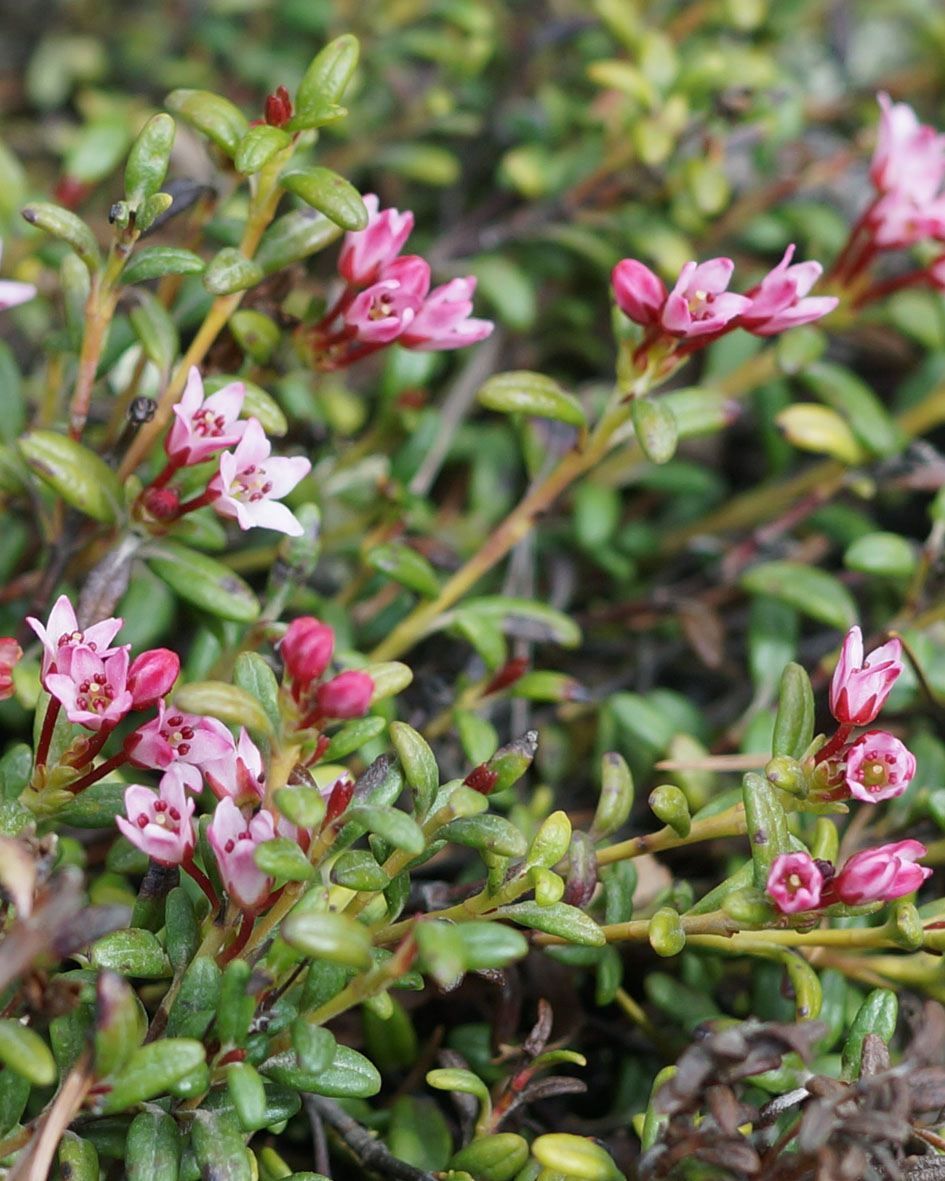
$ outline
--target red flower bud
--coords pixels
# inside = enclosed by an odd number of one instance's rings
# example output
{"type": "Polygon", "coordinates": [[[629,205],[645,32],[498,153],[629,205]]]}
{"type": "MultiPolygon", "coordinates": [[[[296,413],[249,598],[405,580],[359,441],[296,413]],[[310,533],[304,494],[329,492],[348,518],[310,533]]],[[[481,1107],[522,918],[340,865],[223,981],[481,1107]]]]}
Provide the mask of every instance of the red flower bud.
{"type": "Polygon", "coordinates": [[[293,110],[291,99],[285,86],[279,86],[274,94],[267,96],[264,107],[265,123],[275,127],[283,127],[292,116],[293,110]]]}
{"type": "Polygon", "coordinates": [[[144,651],[133,661],[128,671],[127,687],[131,690],[133,700],[132,709],[145,709],[154,705],[169,692],[180,672],[180,659],[173,651],[163,648],[144,651]]]}
{"type": "Polygon", "coordinates": [[[489,768],[487,764],[483,763],[472,769],[463,781],[465,785],[484,795],[488,795],[494,788],[498,778],[497,773],[489,768]]]}
{"type": "Polygon", "coordinates": [[[325,718],[344,719],[362,716],[369,706],[374,689],[373,679],[364,672],[352,670],[339,674],[318,687],[315,696],[315,702],[318,713],[325,718]]]}
{"type": "Polygon", "coordinates": [[[333,629],[311,616],[296,618],[289,626],[280,644],[280,651],[286,671],[290,678],[301,686],[306,686],[317,680],[323,673],[331,660],[334,644],[333,629]]]}
{"type": "Polygon", "coordinates": [[[328,798],[325,815],[322,825],[323,829],[339,817],[346,809],[351,800],[355,785],[353,779],[346,773],[337,779],[334,783],[328,798]]]}
{"type": "Polygon", "coordinates": [[[178,515],[180,500],[178,492],[174,488],[149,486],[141,493],[141,504],[152,517],[159,521],[167,521],[174,520],[178,515]]]}

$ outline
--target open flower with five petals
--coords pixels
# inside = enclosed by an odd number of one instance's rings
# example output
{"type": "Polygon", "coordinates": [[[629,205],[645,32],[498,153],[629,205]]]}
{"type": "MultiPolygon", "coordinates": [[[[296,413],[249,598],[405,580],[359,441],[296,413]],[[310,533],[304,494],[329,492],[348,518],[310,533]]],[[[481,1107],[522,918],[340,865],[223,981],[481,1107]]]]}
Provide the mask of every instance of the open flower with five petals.
{"type": "Polygon", "coordinates": [[[834,309],[839,300],[832,296],[809,297],[808,293],[823,271],[820,263],[813,260],[792,264],[795,246],[790,244],[781,261],[765,276],[757,287],[746,293],[751,303],[741,314],[739,320],[740,326],[757,335],[771,335],[820,318],[834,309]]]}
{"type": "Polygon", "coordinates": [[[273,884],[273,879],[260,870],[253,859],[258,845],[276,836],[274,818],[268,810],[261,809],[249,821],[228,795],[218,802],[207,832],[207,837],[216,857],[221,878],[229,897],[246,910],[255,911],[265,904],[273,884]]]}
{"type": "Polygon", "coordinates": [[[83,629],[79,628],[74,608],[67,596],[63,594],[56,601],[44,626],[36,617],[27,617],[26,621],[42,642],[44,651],[40,678],[45,686],[47,675],[51,672],[68,673],[72,652],[82,645],[101,658],[110,656],[118,650],[109,646],[123,624],[123,619],[113,617],[93,624],[83,629]]]}
{"type": "Polygon", "coordinates": [[[161,779],[158,792],[141,785],[131,785],[125,790],[124,798],[126,817],[115,816],[116,825],[129,841],[158,863],[167,866],[180,865],[188,861],[193,851],[195,840],[192,818],[195,808],[195,800],[187,796],[185,789],[200,791],[200,773],[190,765],[178,764],[167,770],[161,779]]]}
{"type": "Polygon", "coordinates": [[[50,694],[63,705],[70,721],[93,731],[110,730],[133,708],[133,695],[128,686],[129,646],[123,646],[103,659],[86,645],[80,645],[71,650],[68,673],[52,672],[46,678],[46,687],[50,694]]]}
{"type": "Polygon", "coordinates": [[[305,457],[272,457],[270,443],[259,421],[251,417],[235,450],[221,454],[218,473],[210,481],[208,492],[215,510],[223,516],[236,519],[240,528],[267,527],[294,536],[301,535],[304,529],[289,508],[279,502],[311,469],[311,462],[305,457]]]}
{"type": "Polygon", "coordinates": [[[829,701],[831,712],[839,722],[849,725],[866,725],[874,720],[885,702],[894,683],[903,670],[901,641],[894,638],[864,657],[862,634],[859,626],[854,626],[847,634],[830,684],[829,701]]]}
{"type": "Polygon", "coordinates": [[[248,421],[239,419],[245,395],[245,385],[241,382],[232,382],[206,397],[201,376],[196,367],[191,367],[180,401],[172,407],[175,419],[165,440],[165,449],[169,457],[178,467],[202,462],[217,452],[238,443],[247,429],[248,421]]]}

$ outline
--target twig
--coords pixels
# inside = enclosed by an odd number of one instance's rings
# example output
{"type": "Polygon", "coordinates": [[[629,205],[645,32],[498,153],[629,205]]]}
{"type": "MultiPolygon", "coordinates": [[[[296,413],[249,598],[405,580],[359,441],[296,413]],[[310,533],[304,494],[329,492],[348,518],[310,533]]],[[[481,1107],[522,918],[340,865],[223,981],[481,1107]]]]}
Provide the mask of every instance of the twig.
{"type": "Polygon", "coordinates": [[[311,1120],[319,1119],[333,1128],[363,1167],[382,1176],[389,1176],[405,1181],[437,1181],[433,1174],[404,1162],[392,1154],[386,1146],[350,1116],[333,1100],[314,1094],[306,1094],[303,1101],[311,1120]]]}

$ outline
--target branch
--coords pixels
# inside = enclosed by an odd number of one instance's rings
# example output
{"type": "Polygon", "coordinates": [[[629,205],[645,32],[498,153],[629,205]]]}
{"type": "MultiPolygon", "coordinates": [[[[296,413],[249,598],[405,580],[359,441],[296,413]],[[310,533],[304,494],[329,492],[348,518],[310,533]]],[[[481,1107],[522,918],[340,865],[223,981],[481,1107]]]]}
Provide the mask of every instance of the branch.
{"type": "Polygon", "coordinates": [[[361,1165],[372,1172],[404,1181],[437,1181],[433,1174],[404,1162],[392,1154],[390,1150],[370,1132],[351,1117],[333,1100],[314,1094],[306,1094],[303,1098],[304,1104],[311,1119],[318,1118],[330,1126],[348,1147],[361,1165]]]}

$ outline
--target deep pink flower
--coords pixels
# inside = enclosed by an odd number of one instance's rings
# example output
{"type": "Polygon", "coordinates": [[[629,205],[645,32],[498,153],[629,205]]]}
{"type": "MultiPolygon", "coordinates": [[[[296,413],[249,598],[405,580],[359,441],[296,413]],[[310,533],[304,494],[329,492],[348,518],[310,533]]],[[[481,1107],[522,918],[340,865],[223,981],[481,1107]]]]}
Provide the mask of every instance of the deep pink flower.
{"type": "MultiPolygon", "coordinates": [[[[16,281],[9,280],[0,282],[0,310],[4,310],[32,299],[37,294],[37,289],[33,284],[16,281]]],[[[3,244],[0,240],[0,258],[2,258],[3,244]]]]}
{"type": "Polygon", "coordinates": [[[180,672],[180,660],[177,654],[167,648],[158,648],[145,651],[135,658],[128,671],[127,685],[133,696],[133,709],[140,710],[152,707],[170,691],[180,672]]]}
{"type": "Polygon", "coordinates": [[[318,686],[315,695],[315,704],[318,712],[323,718],[344,719],[359,717],[365,713],[370,704],[374,689],[374,682],[370,675],[361,671],[351,670],[341,673],[318,686]]]}
{"type": "Polygon", "coordinates": [[[185,789],[200,791],[200,775],[196,768],[179,764],[172,767],[162,776],[157,794],[150,788],[140,785],[131,785],[125,790],[124,799],[127,818],[116,815],[115,820],[119,829],[131,842],[160,865],[180,865],[189,859],[194,847],[195,839],[192,818],[196,802],[187,796],[185,789]]]}
{"type": "Polygon", "coordinates": [[[279,645],[279,649],[287,673],[297,688],[302,689],[318,679],[328,666],[332,656],[334,645],[334,630],[310,615],[292,620],[279,645]]]}
{"type": "Polygon", "coordinates": [[[870,166],[870,178],[880,192],[900,192],[923,202],[933,197],[945,178],[945,136],[939,134],[931,126],[921,124],[912,108],[904,103],[893,103],[888,94],[882,92],[877,96],[881,109],[877,142],[870,166]]]}
{"type": "Polygon", "coordinates": [[[165,440],[165,452],[179,466],[197,464],[219,451],[237,444],[247,429],[247,421],[238,420],[245,396],[245,385],[241,382],[232,382],[205,398],[201,375],[196,367],[191,367],[180,402],[171,407],[176,417],[165,440]]]}
{"type": "Polygon", "coordinates": [[[645,265],[634,259],[624,259],[615,266],[612,273],[612,283],[616,301],[621,310],[634,322],[649,327],[657,324],[668,295],[667,289],[661,279],[645,265]]]}
{"type": "Polygon", "coordinates": [[[408,211],[402,214],[392,207],[379,211],[378,196],[368,193],[363,199],[368,211],[368,225],[364,230],[347,232],[344,238],[338,262],[338,271],[349,283],[365,286],[375,282],[383,268],[394,260],[402,248],[414,225],[414,215],[408,211]]]}
{"type": "Polygon", "coordinates": [[[806,297],[822,272],[822,265],[814,260],[791,265],[795,246],[790,244],[781,260],[748,295],[751,300],[750,306],[742,313],[739,322],[740,326],[757,335],[771,335],[820,318],[834,309],[839,301],[835,296],[806,297]]]}
{"type": "Polygon", "coordinates": [[[463,347],[477,342],[490,335],[494,328],[492,321],[470,317],[473,307],[471,298],[476,286],[476,279],[470,276],[456,278],[429,293],[410,325],[397,340],[403,347],[424,351],[435,351],[463,347]]]}
{"type": "Polygon", "coordinates": [[[345,313],[345,323],[354,333],[357,340],[365,343],[386,344],[400,337],[413,322],[422,307],[430,285],[430,267],[420,256],[404,256],[396,259],[384,269],[379,279],[357,295],[345,313]]]}
{"type": "Polygon", "coordinates": [[[673,289],[667,297],[660,316],[662,327],[669,333],[684,337],[693,337],[722,331],[734,319],[746,310],[752,302],[747,297],[726,291],[734,266],[729,258],[714,258],[698,264],[694,260],[685,264],[673,289]]]}
{"type": "Polygon", "coordinates": [[[213,495],[212,506],[223,516],[236,519],[241,529],[267,527],[294,536],[301,535],[304,529],[289,508],[279,502],[311,469],[311,462],[305,457],[271,457],[271,445],[259,421],[250,417],[244,435],[233,452],[225,452],[220,456],[219,471],[211,480],[207,490],[213,495]]]}
{"type": "Polygon", "coordinates": [[[840,657],[832,678],[829,694],[830,710],[839,722],[849,725],[867,725],[875,719],[903,668],[901,657],[902,646],[900,639],[893,639],[875,650],[864,660],[862,633],[857,625],[848,632],[843,644],[840,657]]]}
{"type": "Polygon", "coordinates": [[[48,692],[63,705],[70,721],[93,731],[110,730],[133,708],[133,696],[127,685],[129,653],[129,646],[124,646],[103,659],[85,645],[79,645],[72,650],[68,673],[54,672],[45,677],[48,692]]]}
{"type": "Polygon", "coordinates": [[[1,637],[0,642],[0,700],[4,700],[14,695],[14,687],[12,675],[12,670],[23,656],[22,649],[13,637],[1,637]]]}
{"type": "Polygon", "coordinates": [[[916,759],[899,739],[883,731],[871,730],[862,735],[848,747],[845,753],[846,760],[845,781],[852,796],[867,802],[876,802],[900,796],[916,773],[916,759]]]}
{"type": "Polygon", "coordinates": [[[890,901],[916,890],[932,872],[931,868],[915,864],[916,860],[926,854],[927,850],[919,841],[910,839],[864,850],[849,858],[831,882],[832,892],[843,902],[849,905],[858,905],[875,901],[890,901]]]}
{"type": "Polygon", "coordinates": [[[266,773],[261,753],[243,726],[236,746],[220,759],[212,759],[201,766],[209,787],[219,799],[230,796],[237,804],[256,803],[265,795],[266,773]]]}
{"type": "Polygon", "coordinates": [[[123,623],[122,619],[113,617],[94,624],[83,630],[79,629],[74,609],[66,595],[61,595],[54,605],[45,626],[33,617],[27,617],[26,621],[41,640],[44,649],[41,676],[44,686],[49,672],[53,671],[68,674],[72,653],[78,646],[84,646],[103,659],[118,650],[109,646],[123,623]]]}
{"type": "Polygon", "coordinates": [[[272,814],[263,808],[247,822],[240,810],[229,797],[224,797],[217,805],[207,832],[207,837],[215,855],[224,886],[231,899],[250,912],[264,905],[274,881],[255,865],[254,853],[257,846],[275,836],[275,827],[272,814]]]}
{"type": "Polygon", "coordinates": [[[133,732],[125,739],[124,750],[134,766],[163,769],[177,762],[191,764],[199,768],[209,761],[225,758],[236,747],[229,730],[223,723],[212,717],[188,714],[175,708],[169,708],[161,699],[158,703],[158,716],[133,732]]]}
{"type": "Polygon", "coordinates": [[[766,889],[780,913],[789,914],[814,909],[820,905],[824,881],[822,872],[807,852],[796,852],[778,855],[772,863],[766,885],[766,889]]]}

